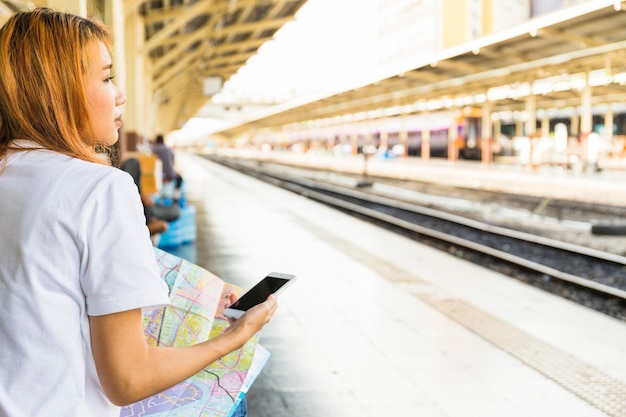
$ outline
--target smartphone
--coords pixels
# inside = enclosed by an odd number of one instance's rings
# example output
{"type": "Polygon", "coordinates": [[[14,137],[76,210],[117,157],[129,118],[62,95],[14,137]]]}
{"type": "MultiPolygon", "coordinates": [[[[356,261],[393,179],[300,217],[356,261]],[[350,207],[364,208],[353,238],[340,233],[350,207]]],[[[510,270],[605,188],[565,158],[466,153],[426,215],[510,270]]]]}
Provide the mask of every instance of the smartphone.
{"type": "Polygon", "coordinates": [[[265,301],[270,294],[278,294],[288,287],[296,278],[294,275],[276,272],[271,272],[247,292],[240,297],[234,304],[224,310],[223,315],[226,317],[236,319],[240,317],[249,309],[265,301]]]}

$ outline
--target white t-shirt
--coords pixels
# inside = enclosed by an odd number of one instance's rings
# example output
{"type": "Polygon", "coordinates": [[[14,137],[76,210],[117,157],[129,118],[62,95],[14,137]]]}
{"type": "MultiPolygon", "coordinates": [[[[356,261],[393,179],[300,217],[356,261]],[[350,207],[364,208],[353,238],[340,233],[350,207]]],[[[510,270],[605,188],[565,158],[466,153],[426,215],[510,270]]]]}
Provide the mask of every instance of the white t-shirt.
{"type": "Polygon", "coordinates": [[[128,174],[118,169],[71,158],[51,151],[10,152],[5,172],[0,173],[0,416],[20,417],[53,416],[74,417],[119,416],[120,409],[108,401],[99,383],[92,354],[88,317],[169,303],[167,284],[160,278],[136,185],[128,174]]]}

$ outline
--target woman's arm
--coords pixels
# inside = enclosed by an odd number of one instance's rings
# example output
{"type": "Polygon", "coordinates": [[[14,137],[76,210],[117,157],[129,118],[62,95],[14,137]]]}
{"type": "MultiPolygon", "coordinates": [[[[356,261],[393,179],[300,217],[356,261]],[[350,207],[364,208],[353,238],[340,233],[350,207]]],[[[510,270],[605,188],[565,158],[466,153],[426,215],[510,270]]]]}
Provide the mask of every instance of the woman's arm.
{"type": "Polygon", "coordinates": [[[118,405],[127,405],[143,399],[171,387],[195,374],[216,360],[241,347],[270,320],[277,307],[276,297],[272,294],[268,300],[245,313],[240,319],[233,321],[223,334],[202,343],[187,347],[156,347],[148,345],[144,336],[141,311],[137,309],[103,316],[90,316],[91,337],[93,354],[101,385],[111,402],[118,405]]]}

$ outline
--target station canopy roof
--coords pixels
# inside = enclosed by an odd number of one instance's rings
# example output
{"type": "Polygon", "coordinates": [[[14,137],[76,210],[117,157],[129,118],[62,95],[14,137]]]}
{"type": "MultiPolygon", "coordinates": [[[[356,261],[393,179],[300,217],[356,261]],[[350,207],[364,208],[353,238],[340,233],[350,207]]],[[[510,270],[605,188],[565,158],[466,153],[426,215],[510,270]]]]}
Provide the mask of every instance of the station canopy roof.
{"type": "MultiPolygon", "coordinates": [[[[145,29],[146,41],[139,49],[149,60],[147,76],[152,78],[153,97],[158,95],[159,105],[168,105],[171,101],[184,104],[186,114],[190,117],[202,107],[209,99],[206,93],[206,80],[212,80],[217,88],[239,70],[258,50],[265,42],[269,41],[282,26],[293,19],[297,11],[305,4],[307,0],[122,0],[124,16],[136,12],[141,16],[145,29]]],[[[16,12],[29,10],[48,3],[42,0],[0,0],[0,25],[16,12]]],[[[96,0],[89,3],[99,7],[105,0],[96,0]]]]}
{"type": "MultiPolygon", "coordinates": [[[[592,74],[592,104],[626,102],[626,2],[619,0],[590,0],[579,5],[530,20],[526,23],[435,54],[418,57],[409,67],[396,69],[376,79],[337,91],[328,91],[279,105],[219,132],[229,138],[251,130],[268,128],[277,129],[307,121],[334,124],[361,118],[482,105],[489,101],[492,111],[524,110],[526,98],[533,91],[538,109],[561,108],[580,105],[584,74],[592,74]]],[[[182,94],[190,118],[209,100],[203,93],[204,81],[211,78],[227,80],[240,69],[253,54],[296,14],[306,0],[123,0],[124,13],[139,12],[145,24],[146,40],[142,50],[150,60],[150,74],[154,90],[159,91],[161,103],[167,103],[170,97],[182,94]]],[[[31,9],[46,2],[35,0],[0,0],[0,25],[15,12],[31,9]]]]}
{"type": "Polygon", "coordinates": [[[240,124],[231,126],[218,133],[226,137],[234,137],[251,130],[268,129],[287,129],[307,121],[317,121],[320,126],[341,124],[348,121],[392,115],[473,106],[480,107],[489,101],[491,111],[523,111],[526,106],[526,99],[531,92],[536,95],[536,109],[549,109],[581,106],[581,91],[585,85],[585,74],[589,74],[592,88],[592,104],[626,102],[626,5],[623,1],[595,0],[547,15],[535,18],[523,24],[426,57],[420,57],[408,68],[398,69],[388,76],[350,87],[342,91],[328,92],[283,104],[240,124]]]}

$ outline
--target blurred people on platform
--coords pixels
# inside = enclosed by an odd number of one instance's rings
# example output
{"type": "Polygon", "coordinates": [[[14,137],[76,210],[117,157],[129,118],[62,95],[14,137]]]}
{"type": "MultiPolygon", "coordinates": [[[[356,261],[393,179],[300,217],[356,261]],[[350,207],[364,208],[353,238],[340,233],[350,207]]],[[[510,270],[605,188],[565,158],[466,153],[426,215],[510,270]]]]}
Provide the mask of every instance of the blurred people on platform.
{"type": "Polygon", "coordinates": [[[181,188],[183,180],[182,176],[174,170],[175,164],[175,155],[172,149],[169,148],[165,143],[163,135],[159,134],[156,137],[151,147],[152,152],[158,157],[162,165],[162,179],[164,184],[168,185],[173,182],[174,190],[174,200],[179,200],[181,193],[181,188]]]}

